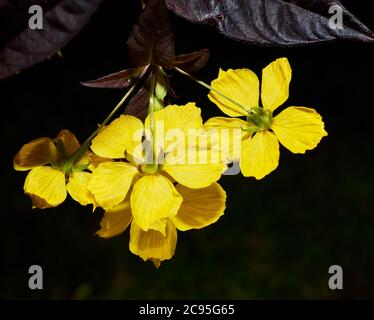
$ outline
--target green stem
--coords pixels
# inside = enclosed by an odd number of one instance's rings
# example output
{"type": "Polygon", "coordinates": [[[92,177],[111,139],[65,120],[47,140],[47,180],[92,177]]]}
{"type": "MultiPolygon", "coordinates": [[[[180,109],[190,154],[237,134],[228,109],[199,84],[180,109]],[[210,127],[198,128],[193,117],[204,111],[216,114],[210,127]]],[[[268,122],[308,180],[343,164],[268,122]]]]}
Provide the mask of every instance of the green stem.
{"type": "MultiPolygon", "coordinates": [[[[156,91],[155,93],[157,83],[158,71],[159,71],[157,67],[156,66],[152,66],[151,83],[150,91],[149,106],[149,111],[151,126],[150,128],[152,136],[152,158],[153,162],[155,162],[156,156],[155,132],[154,105],[154,101],[156,98],[156,91]]],[[[147,161],[149,155],[146,156],[146,157],[147,161]]]]}
{"type": "Polygon", "coordinates": [[[200,85],[217,94],[228,101],[234,104],[240,108],[244,111],[248,113],[252,113],[253,112],[252,108],[243,106],[241,104],[222,93],[218,90],[212,87],[206,83],[196,78],[188,73],[177,67],[174,67],[175,70],[181,74],[194,81],[200,85]]]}
{"type": "Polygon", "coordinates": [[[99,126],[84,142],[80,147],[65,163],[64,168],[65,172],[71,170],[74,163],[80,160],[85,153],[89,148],[91,142],[96,136],[111,119],[118,110],[126,101],[128,99],[144,76],[148,68],[148,66],[144,68],[144,69],[133,85],[130,88],[106,118],[99,126]]]}

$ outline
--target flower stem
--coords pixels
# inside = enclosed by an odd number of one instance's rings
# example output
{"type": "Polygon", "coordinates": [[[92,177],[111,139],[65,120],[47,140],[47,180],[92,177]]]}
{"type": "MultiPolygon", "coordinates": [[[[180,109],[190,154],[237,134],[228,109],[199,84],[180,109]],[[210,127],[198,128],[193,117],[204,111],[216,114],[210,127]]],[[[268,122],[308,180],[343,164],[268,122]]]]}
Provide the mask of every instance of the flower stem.
{"type": "Polygon", "coordinates": [[[102,123],[98,127],[84,142],[80,147],[66,162],[64,166],[65,172],[71,170],[74,163],[80,160],[85,153],[89,148],[91,142],[96,136],[111,119],[121,106],[123,105],[133,92],[143,78],[146,73],[148,66],[146,66],[140,75],[135,82],[126,93],[102,123]]]}
{"type": "Polygon", "coordinates": [[[147,161],[152,160],[152,163],[154,163],[156,158],[156,150],[155,131],[156,133],[155,127],[155,123],[154,114],[155,110],[154,106],[156,97],[156,91],[155,93],[157,83],[158,71],[159,73],[158,67],[154,66],[152,66],[151,83],[150,90],[149,107],[150,123],[151,121],[150,127],[152,138],[152,154],[146,155],[146,159],[147,161]]]}
{"type": "Polygon", "coordinates": [[[222,93],[218,90],[212,87],[206,83],[196,78],[188,73],[177,67],[174,67],[174,71],[175,70],[181,74],[194,81],[200,85],[213,92],[217,94],[228,101],[234,104],[240,108],[244,111],[248,113],[252,113],[253,112],[252,108],[243,106],[241,104],[222,93]]]}

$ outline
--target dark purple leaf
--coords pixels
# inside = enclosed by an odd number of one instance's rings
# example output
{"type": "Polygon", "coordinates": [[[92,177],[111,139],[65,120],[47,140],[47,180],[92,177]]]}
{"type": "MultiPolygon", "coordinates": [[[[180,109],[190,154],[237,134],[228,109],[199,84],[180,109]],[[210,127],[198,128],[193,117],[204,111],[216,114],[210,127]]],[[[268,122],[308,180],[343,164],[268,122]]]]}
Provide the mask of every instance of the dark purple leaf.
{"type": "Polygon", "coordinates": [[[188,20],[197,23],[206,23],[214,25],[225,35],[234,39],[264,45],[277,45],[288,46],[313,43],[337,39],[350,39],[368,42],[374,42],[374,34],[343,6],[341,2],[336,0],[197,0],[193,1],[187,0],[165,0],[168,8],[188,20]],[[343,11],[343,29],[331,29],[329,22],[333,14],[329,14],[329,8],[333,5],[339,5],[343,11]]]}
{"type": "Polygon", "coordinates": [[[81,84],[88,87],[101,88],[112,88],[119,89],[128,87],[134,83],[136,79],[142,72],[143,68],[135,68],[131,69],[128,69],[105,76],[98,79],[89,81],[83,82],[81,84]]]}
{"type": "Polygon", "coordinates": [[[203,68],[207,63],[209,59],[209,51],[208,49],[204,49],[202,50],[186,54],[179,55],[175,57],[174,64],[174,66],[176,66],[183,70],[192,73],[190,72],[195,72],[203,68]]]}
{"type": "Polygon", "coordinates": [[[149,88],[147,88],[145,84],[144,86],[140,88],[138,92],[133,96],[126,107],[124,114],[131,115],[143,120],[146,118],[148,111],[149,101],[150,97],[149,92],[149,88]]]}
{"type": "Polygon", "coordinates": [[[131,32],[128,41],[130,57],[135,65],[140,66],[144,66],[150,64],[158,65],[170,69],[173,65],[175,53],[174,36],[168,11],[166,9],[164,0],[148,0],[145,8],[140,15],[131,32]]]}
{"type": "Polygon", "coordinates": [[[66,45],[88,22],[95,11],[103,0],[22,0],[18,1],[2,0],[0,3],[0,80],[5,78],[23,69],[42,61],[55,54],[58,50],[66,45]],[[28,12],[30,5],[40,5],[43,9],[43,30],[33,30],[29,28],[28,23],[31,16],[28,12]]]}

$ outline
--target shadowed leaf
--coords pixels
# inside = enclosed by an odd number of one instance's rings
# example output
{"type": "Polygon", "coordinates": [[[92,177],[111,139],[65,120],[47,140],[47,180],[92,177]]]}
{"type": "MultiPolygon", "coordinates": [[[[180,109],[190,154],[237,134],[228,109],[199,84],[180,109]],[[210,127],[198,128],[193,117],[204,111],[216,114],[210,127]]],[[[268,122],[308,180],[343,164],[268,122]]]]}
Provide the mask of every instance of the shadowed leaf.
{"type": "Polygon", "coordinates": [[[208,49],[204,49],[202,50],[186,54],[179,55],[175,57],[174,64],[174,66],[176,66],[185,71],[190,72],[195,72],[203,68],[207,63],[209,59],[209,51],[208,49]]]}
{"type": "Polygon", "coordinates": [[[130,57],[134,64],[138,66],[144,66],[150,64],[158,65],[167,68],[172,68],[175,54],[174,41],[174,36],[169,15],[165,5],[164,0],[148,0],[145,8],[140,15],[131,32],[128,40],[128,44],[130,57]]]}
{"type": "Polygon", "coordinates": [[[129,87],[131,85],[135,82],[137,77],[141,74],[143,68],[134,68],[132,69],[128,69],[105,76],[98,79],[84,82],[80,83],[86,87],[103,88],[115,88],[117,89],[129,87]]]}
{"type": "Polygon", "coordinates": [[[313,43],[337,39],[351,39],[366,42],[374,42],[374,34],[342,5],[341,1],[333,0],[217,0],[165,0],[167,7],[178,15],[192,22],[201,23],[206,23],[216,26],[221,33],[233,39],[264,45],[275,45],[288,46],[313,43]],[[329,10],[334,5],[338,5],[343,11],[343,29],[331,27],[330,20],[334,15],[334,11],[329,14],[329,10]]]}
{"type": "Polygon", "coordinates": [[[129,103],[126,107],[124,114],[131,115],[143,120],[146,118],[148,110],[150,95],[149,96],[149,91],[146,87],[146,85],[144,85],[144,86],[140,88],[138,92],[133,96],[129,103]]]}
{"type": "Polygon", "coordinates": [[[1,0],[0,6],[0,80],[6,78],[22,69],[29,67],[57,53],[59,49],[65,46],[89,21],[92,15],[97,9],[102,0],[23,0],[19,1],[1,0]],[[33,30],[29,28],[28,23],[31,16],[28,12],[30,5],[40,5],[43,9],[43,29],[39,30],[33,30]]]}

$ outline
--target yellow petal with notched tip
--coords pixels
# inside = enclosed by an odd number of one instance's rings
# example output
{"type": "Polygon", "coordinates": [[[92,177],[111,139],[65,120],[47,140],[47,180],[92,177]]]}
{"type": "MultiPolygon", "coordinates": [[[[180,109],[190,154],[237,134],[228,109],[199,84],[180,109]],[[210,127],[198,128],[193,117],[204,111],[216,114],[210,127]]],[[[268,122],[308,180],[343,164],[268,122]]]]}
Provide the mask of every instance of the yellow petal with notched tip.
{"type": "Polygon", "coordinates": [[[66,187],[68,192],[73,199],[78,202],[82,205],[85,206],[89,204],[93,204],[95,209],[96,203],[94,196],[89,192],[88,188],[88,184],[90,180],[92,174],[88,172],[81,172],[74,172],[69,176],[69,180],[66,187]]]}
{"type": "Polygon", "coordinates": [[[274,170],[275,170],[279,162],[279,144],[275,135],[268,131],[261,131],[263,132],[258,132],[251,138],[246,139],[242,141],[240,167],[244,176],[249,177],[255,177],[257,180],[261,179],[274,170]]]}
{"type": "Polygon", "coordinates": [[[281,144],[294,153],[305,153],[306,150],[310,150],[315,148],[323,137],[328,135],[324,128],[324,124],[320,115],[314,109],[302,107],[288,107],[273,119],[272,128],[281,144]]]}
{"type": "Polygon", "coordinates": [[[196,107],[195,103],[189,103],[183,106],[170,105],[152,114],[153,119],[151,122],[151,115],[148,116],[145,121],[145,127],[148,129],[152,129],[153,134],[155,135],[154,139],[156,145],[154,150],[158,150],[160,149],[167,153],[172,151],[178,143],[181,144],[187,145],[189,130],[197,130],[203,128],[203,123],[201,115],[201,108],[196,107]]]}
{"type": "Polygon", "coordinates": [[[134,221],[142,230],[146,231],[150,229],[155,229],[164,232],[164,224],[156,224],[157,221],[167,217],[175,216],[183,200],[182,196],[177,191],[172,183],[165,177],[159,174],[155,174],[153,175],[146,175],[139,179],[135,184],[132,191],[130,200],[134,219],[134,221]]]}
{"type": "Polygon", "coordinates": [[[57,151],[55,146],[51,138],[44,137],[33,140],[22,147],[15,157],[13,161],[14,170],[23,171],[29,170],[35,167],[44,165],[57,160],[57,151]]]}
{"type": "Polygon", "coordinates": [[[122,202],[125,198],[134,178],[138,173],[138,169],[134,166],[130,164],[122,162],[106,162],[100,164],[93,172],[87,188],[94,196],[98,204],[105,209],[110,209],[122,202]]]}
{"type": "Polygon", "coordinates": [[[97,155],[104,158],[119,159],[125,158],[125,151],[130,154],[141,144],[144,127],[142,122],[138,118],[127,115],[122,115],[116,119],[99,133],[92,141],[91,150],[97,155]]]}
{"type": "Polygon", "coordinates": [[[132,253],[141,257],[145,261],[151,259],[159,267],[161,261],[171,259],[173,256],[175,251],[177,240],[177,231],[170,219],[166,228],[166,236],[163,236],[160,232],[153,230],[147,231],[147,232],[143,230],[134,222],[131,223],[130,234],[130,243],[129,248],[132,253]]]}
{"type": "Polygon", "coordinates": [[[222,187],[217,183],[215,183],[206,188],[197,190],[195,189],[190,189],[180,185],[176,187],[178,192],[183,196],[183,202],[176,216],[171,218],[174,224],[178,230],[184,231],[192,229],[201,229],[215,222],[224,214],[226,198],[226,194],[222,187]]]}
{"type": "Polygon", "coordinates": [[[124,202],[115,207],[111,209],[106,211],[100,223],[101,228],[96,234],[103,238],[110,238],[118,235],[124,232],[130,224],[132,219],[132,215],[131,211],[130,202],[125,200],[124,202]]]}
{"type": "MultiPolygon", "coordinates": [[[[246,108],[257,107],[259,103],[259,80],[255,73],[248,69],[238,69],[234,70],[230,69],[227,72],[220,70],[219,77],[211,82],[211,87],[242,106],[246,108]]],[[[246,116],[247,112],[242,108],[234,103],[223,97],[216,92],[210,91],[208,98],[214,103],[226,114],[232,117],[246,116]]]]}
{"type": "MultiPolygon", "coordinates": [[[[182,106],[174,105],[170,105],[158,111],[153,113],[154,120],[163,122],[164,132],[166,133],[170,130],[179,129],[186,134],[188,133],[188,129],[199,129],[203,127],[203,124],[201,116],[201,108],[196,107],[195,103],[188,103],[182,106]]],[[[151,114],[145,119],[145,127],[150,129],[151,125],[151,114]]]]}
{"type": "Polygon", "coordinates": [[[68,130],[64,129],[66,130],[61,130],[57,137],[53,140],[57,143],[58,140],[61,140],[63,144],[66,153],[65,156],[68,157],[70,156],[78,150],[80,146],[80,144],[76,137],[73,133],[68,130]]]}
{"type": "Polygon", "coordinates": [[[261,96],[262,104],[265,109],[273,111],[280,106],[288,99],[289,95],[289,85],[291,80],[292,74],[292,70],[287,58],[280,58],[273,62],[263,69],[262,76],[262,81],[261,96]]]}
{"type": "Polygon", "coordinates": [[[34,207],[42,208],[55,207],[62,203],[66,198],[67,195],[65,181],[65,176],[63,172],[48,166],[40,166],[32,169],[29,173],[26,178],[24,186],[25,193],[29,195],[32,198],[34,207]]]}

